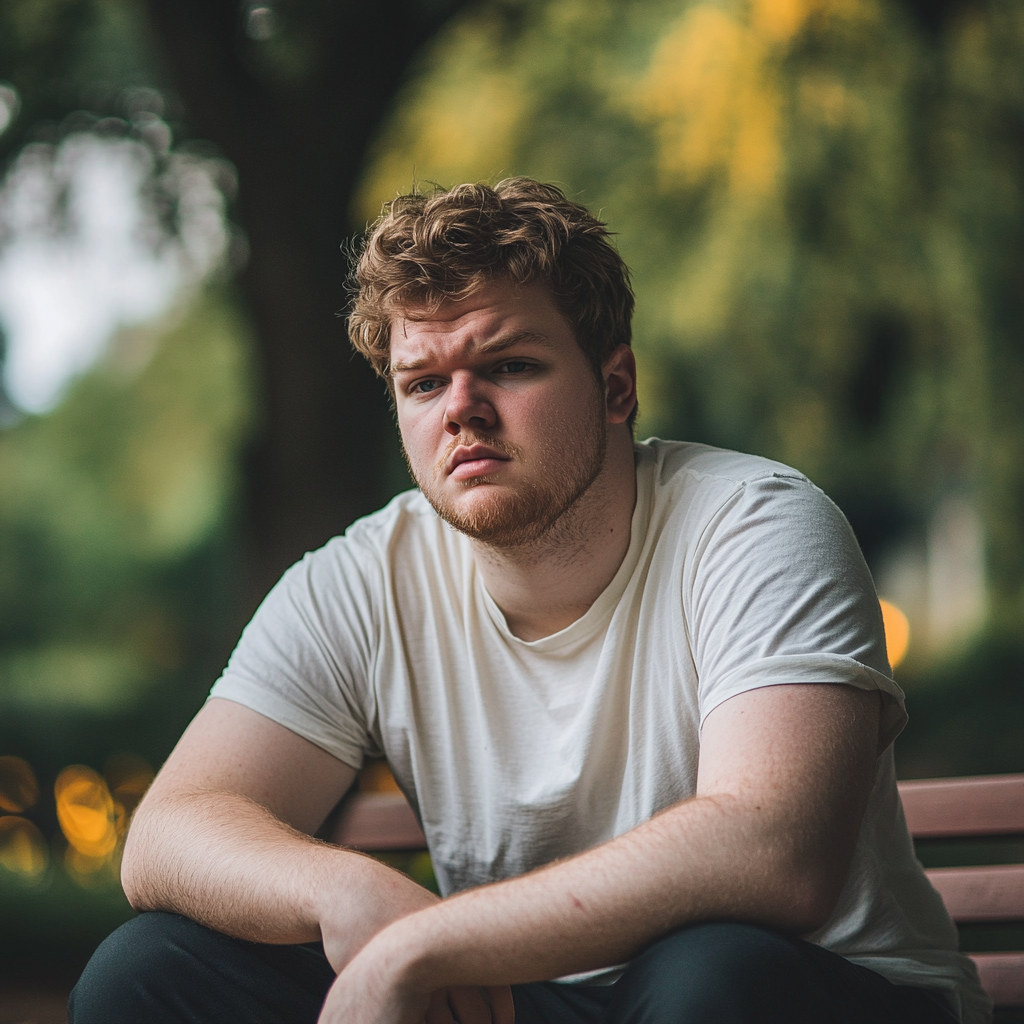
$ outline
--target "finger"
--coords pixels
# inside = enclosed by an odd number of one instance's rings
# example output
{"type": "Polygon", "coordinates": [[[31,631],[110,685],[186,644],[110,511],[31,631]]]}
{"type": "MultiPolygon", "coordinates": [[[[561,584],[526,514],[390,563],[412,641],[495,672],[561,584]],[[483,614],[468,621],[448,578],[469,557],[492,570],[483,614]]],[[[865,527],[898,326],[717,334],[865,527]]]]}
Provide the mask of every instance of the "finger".
{"type": "Polygon", "coordinates": [[[489,986],[485,991],[490,1004],[493,1024],[514,1024],[515,1014],[513,997],[509,986],[489,986]]]}
{"type": "Polygon", "coordinates": [[[431,994],[430,1001],[425,1016],[425,1024],[455,1024],[449,1004],[446,990],[442,989],[431,994]]]}

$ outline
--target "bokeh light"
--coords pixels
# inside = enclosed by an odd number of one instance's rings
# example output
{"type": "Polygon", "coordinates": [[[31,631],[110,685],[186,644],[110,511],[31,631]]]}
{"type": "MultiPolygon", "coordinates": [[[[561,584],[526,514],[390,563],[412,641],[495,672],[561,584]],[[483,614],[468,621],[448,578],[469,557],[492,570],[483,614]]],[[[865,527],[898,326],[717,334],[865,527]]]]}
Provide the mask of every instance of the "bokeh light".
{"type": "Polygon", "coordinates": [[[910,632],[909,620],[903,611],[887,600],[880,599],[887,650],[890,665],[894,670],[905,657],[909,646],[910,632]]]}
{"type": "Polygon", "coordinates": [[[26,761],[19,757],[7,755],[0,757],[0,809],[17,814],[26,810],[36,803],[39,793],[38,783],[31,767],[26,761]]]}
{"type": "Polygon", "coordinates": [[[98,773],[86,767],[77,765],[63,769],[55,782],[55,791],[58,821],[69,844],[83,857],[102,862],[113,853],[118,841],[116,812],[113,799],[106,782],[98,773]]]}
{"type": "Polygon", "coordinates": [[[18,875],[32,879],[36,878],[44,872],[49,862],[48,848],[39,830],[33,823],[22,817],[13,815],[0,817],[0,866],[18,875]]]}

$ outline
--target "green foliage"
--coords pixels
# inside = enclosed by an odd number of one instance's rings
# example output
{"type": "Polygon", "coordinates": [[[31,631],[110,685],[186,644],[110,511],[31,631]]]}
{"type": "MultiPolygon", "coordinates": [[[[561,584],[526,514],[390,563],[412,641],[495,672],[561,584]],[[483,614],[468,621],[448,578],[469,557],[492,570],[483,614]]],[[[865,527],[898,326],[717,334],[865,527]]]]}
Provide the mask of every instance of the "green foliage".
{"type": "Polygon", "coordinates": [[[60,770],[75,761],[101,768],[113,753],[130,751],[158,765],[198,707],[224,661],[237,627],[239,578],[235,531],[239,454],[252,426],[249,329],[232,294],[213,286],[158,324],[121,332],[100,364],[76,381],[59,407],[46,416],[28,417],[0,433],[0,715],[0,751],[25,756],[40,779],[41,799],[25,813],[53,846],[53,861],[40,881],[0,871],[1,954],[80,966],[101,937],[132,913],[111,870],[83,876],[65,868],[52,786],[60,770]]]}
{"type": "Polygon", "coordinates": [[[250,419],[245,326],[228,298],[211,291],[198,299],[173,322],[121,334],[103,363],[78,381],[60,407],[49,416],[27,418],[0,435],[0,550],[7,570],[0,578],[0,714],[118,711],[142,699],[151,687],[178,674],[194,658],[193,645],[209,629],[194,612],[209,609],[209,599],[190,590],[207,585],[201,574],[174,584],[174,577],[211,544],[222,544],[236,484],[237,455],[250,419]]]}
{"type": "Polygon", "coordinates": [[[10,0],[0,6],[0,79],[11,83],[19,93],[22,104],[20,115],[6,132],[0,133],[0,160],[15,154],[27,139],[51,136],[59,123],[82,108],[98,115],[124,115],[128,110],[126,90],[159,84],[160,72],[150,44],[143,9],[136,0],[10,0]]]}

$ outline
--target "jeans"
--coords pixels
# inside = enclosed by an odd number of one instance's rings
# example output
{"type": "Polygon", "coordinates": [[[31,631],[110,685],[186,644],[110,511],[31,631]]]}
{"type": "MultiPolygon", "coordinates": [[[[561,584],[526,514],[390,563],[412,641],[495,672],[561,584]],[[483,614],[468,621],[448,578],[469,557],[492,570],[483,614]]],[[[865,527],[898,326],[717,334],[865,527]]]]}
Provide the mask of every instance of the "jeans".
{"type": "MultiPolygon", "coordinates": [[[[658,940],[633,960],[621,979],[612,986],[574,985],[544,982],[512,986],[517,1024],[903,1024],[956,1024],[943,998],[924,989],[893,985],[882,976],[808,942],[758,926],[723,922],[689,926],[658,940]]],[[[70,1024],[313,1024],[335,975],[318,944],[270,946],[230,938],[172,913],[145,913],[121,926],[99,946],[73,992],[69,1004],[70,1024]]]]}

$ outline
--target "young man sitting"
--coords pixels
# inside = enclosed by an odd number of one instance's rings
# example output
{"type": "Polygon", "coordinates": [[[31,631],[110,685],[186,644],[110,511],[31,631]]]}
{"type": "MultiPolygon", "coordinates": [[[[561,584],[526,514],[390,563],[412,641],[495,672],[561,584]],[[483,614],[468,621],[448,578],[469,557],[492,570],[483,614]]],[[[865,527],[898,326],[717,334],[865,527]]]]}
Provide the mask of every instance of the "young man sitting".
{"type": "Polygon", "coordinates": [[[140,914],[101,945],[72,997],[72,1022],[314,1022],[340,1024],[705,1024],[720,1022],[808,1024],[981,1024],[989,1010],[969,960],[956,952],[956,932],[914,858],[895,787],[892,741],[905,722],[902,694],[891,678],[873,583],[842,513],[799,473],[778,463],[694,444],[632,440],[635,391],[629,276],[602,223],[551,186],[514,179],[395,200],[367,236],[349,334],[391,387],[407,460],[418,485],[290,569],[254,616],[225,671],[138,809],[124,850],[123,887],[140,914]],[[383,755],[423,823],[443,899],[375,860],[313,838],[367,757],[383,755]]]}

